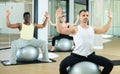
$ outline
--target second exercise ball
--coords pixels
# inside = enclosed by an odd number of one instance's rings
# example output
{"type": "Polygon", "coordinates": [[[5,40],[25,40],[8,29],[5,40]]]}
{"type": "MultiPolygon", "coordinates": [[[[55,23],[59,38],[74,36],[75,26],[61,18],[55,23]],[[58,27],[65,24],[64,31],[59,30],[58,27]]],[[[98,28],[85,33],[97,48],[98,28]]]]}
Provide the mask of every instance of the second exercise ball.
{"type": "Polygon", "coordinates": [[[17,60],[23,62],[31,62],[37,60],[37,59],[39,55],[39,50],[32,46],[26,46],[26,47],[19,49],[18,48],[17,56],[17,60]]]}
{"type": "Polygon", "coordinates": [[[69,74],[101,74],[101,72],[98,66],[95,64],[91,62],[83,61],[85,62],[81,62],[74,65],[69,72],[69,74]]]}
{"type": "Polygon", "coordinates": [[[56,41],[56,42],[55,46],[57,50],[62,51],[68,51],[72,49],[72,41],[68,39],[64,38],[61,39],[56,41]]]}

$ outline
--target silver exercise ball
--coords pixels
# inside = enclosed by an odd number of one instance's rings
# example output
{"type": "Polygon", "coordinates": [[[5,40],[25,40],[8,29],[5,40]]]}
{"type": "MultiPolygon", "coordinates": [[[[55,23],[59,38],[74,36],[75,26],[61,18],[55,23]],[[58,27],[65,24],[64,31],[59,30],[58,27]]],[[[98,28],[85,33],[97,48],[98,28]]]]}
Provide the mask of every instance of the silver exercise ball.
{"type": "Polygon", "coordinates": [[[63,51],[68,51],[72,49],[72,41],[68,39],[64,38],[61,39],[56,41],[55,44],[56,42],[55,46],[56,50],[63,51]]]}
{"type": "Polygon", "coordinates": [[[69,74],[101,74],[101,72],[97,65],[91,62],[83,61],[85,62],[82,62],[75,64],[69,72],[69,74]]]}
{"type": "Polygon", "coordinates": [[[30,46],[26,46],[26,47],[19,49],[17,53],[17,59],[18,61],[27,62],[31,62],[37,60],[37,59],[39,55],[39,50],[34,47],[30,46]]]}

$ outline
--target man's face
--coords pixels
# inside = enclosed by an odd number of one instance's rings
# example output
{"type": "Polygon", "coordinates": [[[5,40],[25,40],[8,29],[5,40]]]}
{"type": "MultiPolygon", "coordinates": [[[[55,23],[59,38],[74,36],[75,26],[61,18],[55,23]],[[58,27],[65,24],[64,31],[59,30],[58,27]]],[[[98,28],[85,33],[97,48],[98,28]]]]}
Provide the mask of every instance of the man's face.
{"type": "Polygon", "coordinates": [[[30,22],[30,15],[25,15],[24,18],[25,22],[30,22]]]}
{"type": "Polygon", "coordinates": [[[88,12],[87,11],[85,12],[81,12],[79,16],[80,17],[80,21],[84,23],[87,23],[88,19],[88,12]]]}
{"type": "Polygon", "coordinates": [[[66,22],[66,20],[65,16],[63,17],[62,18],[62,22],[66,22]]]}

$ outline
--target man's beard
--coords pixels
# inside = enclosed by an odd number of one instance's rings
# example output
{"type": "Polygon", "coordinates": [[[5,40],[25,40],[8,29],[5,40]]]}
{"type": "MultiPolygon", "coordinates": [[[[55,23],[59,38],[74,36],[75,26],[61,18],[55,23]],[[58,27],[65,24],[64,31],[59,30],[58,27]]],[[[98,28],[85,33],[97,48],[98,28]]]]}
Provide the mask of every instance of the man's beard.
{"type": "Polygon", "coordinates": [[[88,19],[85,19],[84,18],[83,23],[87,23],[88,21],[88,19]]]}

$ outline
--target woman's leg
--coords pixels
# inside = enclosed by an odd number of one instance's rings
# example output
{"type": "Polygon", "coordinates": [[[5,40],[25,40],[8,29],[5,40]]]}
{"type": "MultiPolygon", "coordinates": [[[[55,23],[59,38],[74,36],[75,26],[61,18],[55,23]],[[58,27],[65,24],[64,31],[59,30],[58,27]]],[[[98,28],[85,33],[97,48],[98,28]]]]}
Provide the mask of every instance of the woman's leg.
{"type": "Polygon", "coordinates": [[[58,36],[53,37],[52,42],[52,47],[50,51],[54,51],[55,49],[55,44],[56,40],[58,40],[62,38],[58,35],[58,36]]]}
{"type": "Polygon", "coordinates": [[[68,35],[64,36],[64,37],[70,40],[73,40],[73,37],[68,35]]]}

